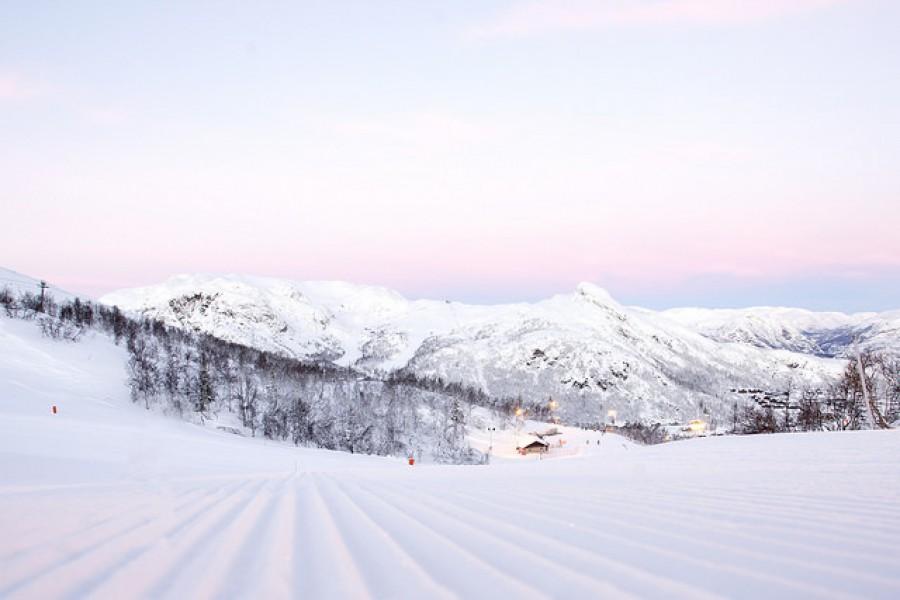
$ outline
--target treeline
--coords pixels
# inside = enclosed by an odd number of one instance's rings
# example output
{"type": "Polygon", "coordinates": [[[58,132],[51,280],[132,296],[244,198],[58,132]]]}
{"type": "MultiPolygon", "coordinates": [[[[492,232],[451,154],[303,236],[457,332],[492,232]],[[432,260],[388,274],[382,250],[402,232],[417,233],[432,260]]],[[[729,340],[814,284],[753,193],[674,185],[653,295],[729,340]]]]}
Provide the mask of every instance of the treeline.
{"type": "Polygon", "coordinates": [[[800,431],[832,431],[865,429],[887,425],[900,420],[900,359],[884,353],[865,351],[860,354],[859,364],[855,359],[849,360],[840,376],[829,387],[813,389],[795,389],[789,385],[785,391],[761,401],[734,408],[734,432],[749,434],[800,431]]]}
{"type": "Polygon", "coordinates": [[[451,395],[461,399],[467,404],[486,408],[505,416],[513,417],[520,413],[528,416],[526,418],[541,421],[551,421],[552,412],[549,406],[550,398],[546,403],[538,400],[526,400],[520,395],[516,397],[498,397],[489,395],[481,389],[470,386],[463,383],[445,380],[439,377],[422,377],[407,369],[401,369],[384,375],[384,379],[389,383],[410,385],[417,388],[451,395]]]}
{"type": "Polygon", "coordinates": [[[466,420],[473,405],[508,413],[515,410],[516,400],[493,399],[479,390],[437,379],[420,379],[409,373],[398,373],[379,380],[327,362],[305,362],[167,326],[159,320],[130,317],[115,307],[75,299],[63,302],[26,292],[17,295],[7,289],[0,291],[0,305],[9,317],[37,320],[44,334],[52,338],[76,341],[88,330],[105,333],[128,350],[127,371],[132,400],[149,409],[156,408],[192,420],[216,419],[219,424],[255,436],[336,450],[383,455],[413,455],[443,462],[480,462],[481,455],[468,447],[465,432],[466,420]]]}

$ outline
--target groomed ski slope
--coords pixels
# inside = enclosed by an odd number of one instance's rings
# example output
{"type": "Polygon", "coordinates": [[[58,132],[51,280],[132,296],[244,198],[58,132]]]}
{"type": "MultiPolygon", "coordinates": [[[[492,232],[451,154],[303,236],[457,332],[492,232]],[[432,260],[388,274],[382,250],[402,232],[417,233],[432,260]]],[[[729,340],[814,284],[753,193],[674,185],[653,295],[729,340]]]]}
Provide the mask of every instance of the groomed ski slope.
{"type": "MultiPolygon", "coordinates": [[[[709,438],[650,447],[636,447],[615,436],[573,438],[570,455],[546,460],[499,458],[489,466],[407,465],[401,460],[304,449],[226,434],[154,415],[130,404],[124,382],[124,353],[101,336],[73,344],[40,339],[33,324],[0,318],[0,598],[286,598],[509,598],[900,597],[900,432],[878,432],[709,438]]],[[[493,440],[508,450],[509,432],[493,440]]]]}

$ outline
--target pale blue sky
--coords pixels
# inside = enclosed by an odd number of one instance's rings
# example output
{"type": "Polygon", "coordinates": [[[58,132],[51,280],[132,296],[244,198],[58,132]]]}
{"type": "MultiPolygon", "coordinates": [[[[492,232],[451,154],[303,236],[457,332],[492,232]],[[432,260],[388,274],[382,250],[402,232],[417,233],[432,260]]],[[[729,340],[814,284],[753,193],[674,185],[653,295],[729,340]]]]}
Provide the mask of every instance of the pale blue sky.
{"type": "Polygon", "coordinates": [[[0,242],[2,265],[90,294],[155,281],[180,272],[213,271],[380,283],[408,294],[478,301],[533,299],[592,280],[622,300],[650,306],[780,304],[847,310],[899,308],[900,299],[900,3],[872,0],[587,0],[562,2],[356,2],[4,3],[0,9],[0,198],[9,217],[0,242]]]}

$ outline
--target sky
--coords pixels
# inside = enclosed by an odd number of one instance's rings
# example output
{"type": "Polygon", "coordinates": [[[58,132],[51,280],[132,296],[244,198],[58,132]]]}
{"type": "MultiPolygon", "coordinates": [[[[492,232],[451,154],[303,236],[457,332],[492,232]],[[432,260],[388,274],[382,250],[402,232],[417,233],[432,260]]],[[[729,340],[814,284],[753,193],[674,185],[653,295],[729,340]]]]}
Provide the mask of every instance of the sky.
{"type": "Polygon", "coordinates": [[[37,0],[0,3],[0,265],[87,295],[160,282],[178,273],[240,273],[298,279],[333,279],[390,286],[409,297],[444,298],[479,303],[526,300],[572,291],[581,280],[601,285],[622,302],[650,307],[780,305],[847,311],[900,309],[900,2],[875,0],[596,0],[228,2],[46,2],[37,0]]]}

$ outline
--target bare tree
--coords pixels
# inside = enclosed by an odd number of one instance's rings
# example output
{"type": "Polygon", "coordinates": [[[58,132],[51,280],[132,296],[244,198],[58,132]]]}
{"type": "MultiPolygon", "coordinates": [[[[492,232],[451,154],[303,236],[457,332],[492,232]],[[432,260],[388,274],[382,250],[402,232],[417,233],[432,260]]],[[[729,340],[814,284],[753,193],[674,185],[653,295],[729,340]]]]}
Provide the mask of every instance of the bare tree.
{"type": "Polygon", "coordinates": [[[825,418],[819,398],[819,392],[816,390],[804,389],[798,403],[797,426],[804,431],[815,431],[823,429],[825,418]]]}

